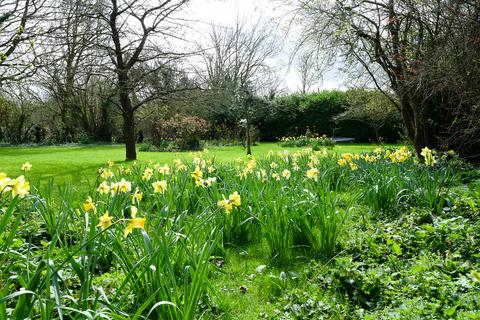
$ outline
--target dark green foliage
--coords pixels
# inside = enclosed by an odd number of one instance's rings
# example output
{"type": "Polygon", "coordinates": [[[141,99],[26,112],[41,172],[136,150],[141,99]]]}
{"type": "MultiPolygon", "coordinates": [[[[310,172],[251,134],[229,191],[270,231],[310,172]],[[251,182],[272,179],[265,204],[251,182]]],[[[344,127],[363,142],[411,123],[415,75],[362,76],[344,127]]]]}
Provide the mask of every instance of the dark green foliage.
{"type": "Polygon", "coordinates": [[[480,285],[471,274],[472,269],[477,271],[480,263],[478,235],[480,231],[478,194],[480,189],[478,184],[471,184],[468,192],[461,191],[451,207],[446,209],[433,221],[429,220],[430,210],[414,208],[405,213],[402,217],[373,222],[364,231],[360,225],[351,225],[351,233],[356,235],[344,244],[344,251],[328,264],[309,263],[296,277],[296,283],[289,277],[282,292],[276,300],[277,312],[270,315],[274,319],[315,319],[319,318],[348,319],[478,319],[480,285]],[[305,281],[304,287],[297,286],[305,281]]]}
{"type": "Polygon", "coordinates": [[[301,102],[299,108],[303,116],[303,122],[305,126],[314,132],[321,134],[326,134],[330,136],[334,135],[335,123],[333,119],[339,112],[343,111],[347,102],[346,99],[345,93],[341,91],[323,91],[319,93],[306,96],[305,100],[301,102]]]}
{"type": "MultiPolygon", "coordinates": [[[[348,102],[346,92],[337,90],[332,90],[304,95],[298,94],[289,95],[277,98],[268,106],[269,111],[264,121],[259,124],[261,139],[265,141],[274,141],[286,136],[298,136],[303,135],[309,130],[321,135],[325,134],[330,137],[335,136],[352,137],[361,142],[375,140],[375,134],[374,130],[359,121],[353,120],[346,120],[336,121],[335,118],[345,111],[348,102]]],[[[398,140],[398,120],[392,119],[393,120],[380,130],[380,136],[387,141],[394,141],[398,140]]]]}

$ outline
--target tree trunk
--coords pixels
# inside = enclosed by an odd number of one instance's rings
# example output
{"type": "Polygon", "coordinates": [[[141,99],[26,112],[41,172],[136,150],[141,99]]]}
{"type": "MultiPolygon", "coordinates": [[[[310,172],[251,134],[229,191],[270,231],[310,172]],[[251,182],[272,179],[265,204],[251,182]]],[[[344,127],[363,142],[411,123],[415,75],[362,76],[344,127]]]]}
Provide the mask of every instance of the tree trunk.
{"type": "Polygon", "coordinates": [[[247,155],[251,155],[252,154],[251,147],[251,142],[250,125],[250,121],[247,117],[246,122],[246,135],[247,151],[247,155]]]}
{"type": "Polygon", "coordinates": [[[421,150],[425,147],[432,147],[430,143],[429,135],[428,134],[428,130],[426,126],[425,120],[422,115],[421,108],[419,107],[415,109],[414,110],[415,129],[414,146],[418,156],[419,154],[420,156],[421,150]]]}
{"type": "Polygon", "coordinates": [[[118,76],[119,82],[118,89],[119,101],[121,106],[123,121],[123,136],[126,149],[126,161],[137,160],[136,151],[136,147],[135,130],[134,109],[129,95],[130,91],[129,83],[128,72],[121,68],[121,72],[118,72],[118,76]]]}
{"type": "MultiPolygon", "coordinates": [[[[135,134],[135,129],[134,112],[130,98],[128,88],[127,86],[119,86],[119,98],[122,109],[123,125],[123,136],[126,149],[126,161],[136,160],[136,150],[135,141],[136,143],[135,134]]],[[[129,83],[125,79],[121,79],[120,83],[123,84],[129,83]]]]}
{"type": "Polygon", "coordinates": [[[411,105],[409,100],[408,97],[403,96],[400,96],[400,104],[402,116],[405,127],[405,132],[408,138],[413,142],[415,139],[415,125],[414,112],[411,105]]]}
{"type": "Polygon", "coordinates": [[[424,119],[423,110],[422,99],[417,97],[413,94],[405,94],[400,98],[401,104],[401,109],[406,131],[408,138],[412,140],[416,152],[420,157],[421,150],[425,147],[434,148],[433,141],[426,119],[424,119]]]}
{"type": "Polygon", "coordinates": [[[136,160],[137,156],[136,154],[135,137],[135,131],[134,114],[132,110],[123,112],[122,117],[123,115],[123,135],[126,151],[126,161],[136,160]]]}
{"type": "Polygon", "coordinates": [[[374,128],[375,134],[377,145],[380,144],[379,128],[375,126],[374,128]]]}

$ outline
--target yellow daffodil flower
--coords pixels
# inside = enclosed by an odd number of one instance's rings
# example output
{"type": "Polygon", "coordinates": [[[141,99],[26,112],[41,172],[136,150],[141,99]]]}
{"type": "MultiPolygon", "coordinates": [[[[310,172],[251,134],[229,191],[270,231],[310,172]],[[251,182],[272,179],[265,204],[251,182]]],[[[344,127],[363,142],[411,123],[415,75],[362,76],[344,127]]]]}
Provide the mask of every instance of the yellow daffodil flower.
{"type": "Polygon", "coordinates": [[[137,228],[144,229],[144,227],[146,219],[144,218],[136,218],[137,217],[130,219],[130,220],[124,231],[124,237],[126,238],[129,234],[133,232],[133,229],[137,228]]]}
{"type": "Polygon", "coordinates": [[[131,182],[127,181],[126,181],[123,177],[119,183],[118,181],[118,188],[119,192],[121,192],[126,193],[131,191],[131,182]]]}
{"type": "Polygon", "coordinates": [[[237,175],[241,180],[245,179],[248,174],[247,171],[243,170],[244,171],[239,171],[237,175]]]}
{"type": "Polygon", "coordinates": [[[99,171],[101,178],[106,179],[110,178],[114,176],[114,173],[113,172],[109,170],[104,168],[100,168],[99,171]]]}
{"type": "Polygon", "coordinates": [[[232,194],[230,194],[229,199],[229,201],[233,204],[231,205],[237,206],[237,207],[241,205],[241,198],[237,191],[236,191],[232,194]]]}
{"type": "Polygon", "coordinates": [[[435,156],[433,151],[427,147],[426,147],[422,149],[421,154],[424,158],[425,164],[427,166],[434,166],[436,162],[435,156]]]}
{"type": "Polygon", "coordinates": [[[5,193],[9,192],[11,189],[11,187],[9,186],[11,182],[11,178],[8,177],[5,172],[0,172],[0,193],[4,194],[5,193]]]}
{"type": "Polygon", "coordinates": [[[318,181],[318,176],[320,172],[319,171],[317,168],[310,168],[306,173],[307,178],[312,179],[316,181],[318,181]]]}
{"type": "Polygon", "coordinates": [[[214,184],[216,183],[216,177],[210,177],[206,179],[205,182],[206,186],[210,187],[214,184]]]}
{"type": "Polygon", "coordinates": [[[32,166],[29,162],[27,162],[23,164],[21,168],[22,170],[26,172],[30,170],[31,170],[32,166]]]}
{"type": "Polygon", "coordinates": [[[224,200],[219,200],[217,203],[218,206],[224,209],[226,213],[230,213],[231,212],[233,208],[233,204],[227,199],[222,199],[224,200]]]}
{"type": "Polygon", "coordinates": [[[136,214],[138,213],[138,208],[135,206],[131,206],[131,216],[132,218],[136,218],[136,214]]]}
{"type": "Polygon", "coordinates": [[[202,178],[197,179],[195,181],[195,185],[198,187],[203,187],[205,182],[206,181],[202,178]]]}
{"type": "Polygon", "coordinates": [[[170,168],[168,164],[164,164],[166,165],[159,167],[157,171],[161,174],[165,175],[169,175],[170,173],[170,168]]]}
{"type": "Polygon", "coordinates": [[[162,181],[157,181],[153,183],[152,184],[155,193],[161,193],[163,194],[167,189],[167,184],[166,180],[160,180],[162,181]]]}
{"type": "Polygon", "coordinates": [[[257,178],[263,183],[267,181],[267,174],[265,170],[264,169],[260,169],[260,170],[256,172],[257,178]]]}
{"type": "Polygon", "coordinates": [[[201,164],[201,158],[197,157],[194,157],[193,159],[193,163],[198,166],[201,164]]]}
{"type": "Polygon", "coordinates": [[[99,186],[97,189],[97,191],[101,194],[108,194],[110,191],[110,187],[107,182],[103,181],[99,186]]]}
{"type": "Polygon", "coordinates": [[[18,195],[22,199],[25,195],[29,194],[30,189],[30,185],[29,182],[25,181],[25,179],[23,175],[9,181],[9,189],[11,192],[12,197],[16,197],[18,195]]]}
{"type": "Polygon", "coordinates": [[[84,202],[83,207],[84,211],[87,212],[91,210],[93,210],[93,212],[96,212],[96,207],[91,197],[88,197],[86,201],[84,202]]]}
{"type": "Polygon", "coordinates": [[[115,182],[111,184],[110,187],[111,194],[113,195],[117,193],[119,188],[119,183],[117,182],[115,182]]]}
{"type": "Polygon", "coordinates": [[[272,178],[278,181],[280,180],[280,175],[277,173],[275,172],[271,174],[272,178]]]}
{"type": "Polygon", "coordinates": [[[97,226],[97,227],[101,227],[101,229],[102,231],[106,229],[112,225],[112,221],[108,211],[107,211],[99,218],[99,222],[97,226]]]}
{"type": "Polygon", "coordinates": [[[149,168],[146,168],[143,173],[142,178],[142,180],[146,181],[151,179],[153,176],[153,169],[149,168]]]}
{"type": "Polygon", "coordinates": [[[300,168],[297,162],[295,160],[292,165],[293,170],[295,171],[299,171],[300,169],[300,168]]]}
{"type": "Polygon", "coordinates": [[[203,172],[201,171],[199,166],[197,165],[195,169],[191,174],[192,177],[196,180],[197,180],[203,177],[203,172]]]}
{"type": "Polygon", "coordinates": [[[140,191],[139,188],[136,188],[136,190],[132,196],[132,202],[138,201],[136,202],[138,202],[142,201],[143,197],[143,195],[140,191]]]}

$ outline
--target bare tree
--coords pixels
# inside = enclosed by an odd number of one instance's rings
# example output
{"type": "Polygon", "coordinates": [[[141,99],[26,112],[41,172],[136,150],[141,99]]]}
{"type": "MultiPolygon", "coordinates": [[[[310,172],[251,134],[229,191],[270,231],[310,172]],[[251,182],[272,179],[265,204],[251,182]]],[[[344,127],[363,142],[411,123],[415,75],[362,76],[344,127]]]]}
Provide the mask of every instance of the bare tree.
{"type": "Polygon", "coordinates": [[[49,27],[45,23],[50,12],[47,0],[0,0],[0,86],[4,81],[19,80],[28,77],[34,74],[38,65],[36,48],[37,50],[37,46],[36,42],[40,36],[49,32],[49,27]]]}
{"type": "Polygon", "coordinates": [[[451,2],[441,8],[445,11],[444,16],[451,17],[447,20],[450,25],[449,31],[437,39],[437,45],[429,50],[429,54],[425,56],[422,66],[413,85],[421,87],[424,96],[430,97],[431,103],[430,109],[441,116],[444,120],[439,128],[441,138],[438,144],[446,150],[451,149],[457,150],[465,158],[473,162],[480,162],[480,103],[480,61],[477,56],[480,51],[480,1],[467,0],[463,2],[451,2]]]}
{"type": "Polygon", "coordinates": [[[442,48],[441,39],[452,36],[456,25],[463,24],[466,12],[472,12],[473,17],[478,10],[478,1],[438,1],[434,0],[418,1],[396,0],[351,0],[345,1],[297,0],[298,10],[303,26],[302,42],[316,43],[319,49],[330,54],[339,54],[351,65],[360,67],[369,76],[376,87],[390,97],[386,88],[391,88],[398,97],[398,103],[392,98],[391,100],[401,112],[407,136],[411,138],[418,153],[425,146],[435,147],[439,144],[438,139],[439,129],[433,125],[435,100],[438,100],[438,90],[426,90],[425,63],[434,51],[442,48]]]}
{"type": "Polygon", "coordinates": [[[28,142],[33,134],[34,129],[37,125],[38,119],[36,119],[39,113],[40,109],[36,95],[34,91],[30,89],[32,87],[30,82],[24,81],[16,81],[11,83],[8,82],[4,84],[0,98],[0,133],[7,142],[18,144],[28,142]]]}
{"type": "Polygon", "coordinates": [[[250,96],[271,86],[276,79],[271,76],[272,70],[267,61],[276,55],[279,48],[275,38],[273,26],[260,20],[248,28],[245,23],[237,20],[234,27],[212,27],[209,46],[211,50],[206,50],[203,56],[207,77],[207,81],[209,89],[220,93],[221,99],[227,100],[230,108],[245,122],[247,154],[251,154],[251,124],[256,111],[255,104],[251,102],[250,96]]]}
{"type": "Polygon", "coordinates": [[[314,50],[307,50],[302,52],[298,55],[296,68],[299,75],[300,81],[300,93],[304,94],[310,91],[312,87],[317,84],[321,84],[324,71],[324,67],[320,65],[318,57],[316,55],[314,50]]]}
{"type": "Polygon", "coordinates": [[[170,61],[180,56],[168,48],[158,46],[159,42],[167,43],[166,40],[177,37],[178,23],[174,16],[189,0],[175,0],[153,1],[149,2],[141,0],[108,0],[103,3],[99,16],[106,23],[107,27],[105,31],[108,38],[102,47],[110,57],[112,69],[116,76],[116,82],[118,102],[116,104],[123,119],[123,137],[126,148],[126,160],[136,160],[135,115],[136,111],[146,103],[158,98],[158,92],[144,91],[140,92],[135,89],[148,73],[154,73],[169,62],[158,62],[162,60],[170,61]],[[150,68],[136,68],[148,64],[150,68]]]}
{"type": "Polygon", "coordinates": [[[55,27],[55,31],[51,33],[44,39],[43,44],[53,49],[51,53],[43,56],[40,60],[43,66],[39,73],[39,81],[55,101],[53,112],[61,121],[62,126],[61,131],[62,141],[72,141],[74,134],[74,128],[78,126],[78,121],[81,114],[79,97],[86,88],[94,75],[100,73],[100,67],[103,59],[99,55],[97,46],[98,22],[94,17],[94,3],[88,0],[63,0],[58,2],[55,12],[55,18],[52,23],[55,27]]]}

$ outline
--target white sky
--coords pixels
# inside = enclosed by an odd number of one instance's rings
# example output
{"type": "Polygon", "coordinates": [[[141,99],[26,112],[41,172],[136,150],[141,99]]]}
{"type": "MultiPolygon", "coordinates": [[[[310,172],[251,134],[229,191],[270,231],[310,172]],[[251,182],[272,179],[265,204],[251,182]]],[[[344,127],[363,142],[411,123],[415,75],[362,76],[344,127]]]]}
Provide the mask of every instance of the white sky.
{"type": "MultiPolygon", "coordinates": [[[[288,8],[277,0],[192,0],[185,10],[188,20],[198,21],[190,25],[192,31],[188,33],[187,38],[192,37],[191,41],[201,41],[208,33],[211,29],[211,24],[229,26],[233,25],[237,18],[248,23],[254,23],[260,18],[280,23],[280,27],[279,34],[283,40],[283,46],[282,53],[270,62],[273,68],[277,70],[278,74],[283,81],[283,86],[288,91],[293,92],[298,90],[300,82],[294,65],[289,66],[289,63],[293,49],[296,40],[294,32],[290,31],[285,39],[283,35],[290,20],[288,16],[288,8]]],[[[320,86],[316,86],[311,90],[323,89],[344,88],[344,79],[338,70],[332,70],[324,74],[323,81],[320,86]]]]}

